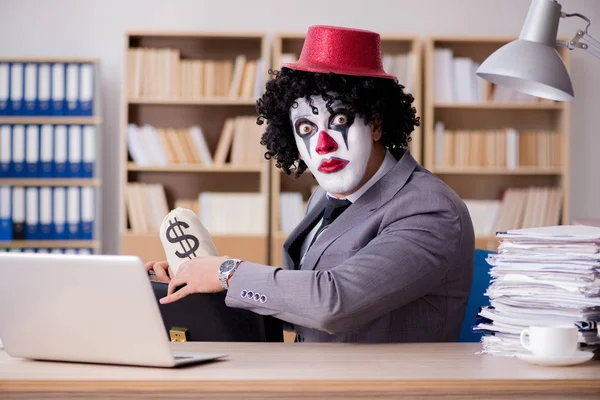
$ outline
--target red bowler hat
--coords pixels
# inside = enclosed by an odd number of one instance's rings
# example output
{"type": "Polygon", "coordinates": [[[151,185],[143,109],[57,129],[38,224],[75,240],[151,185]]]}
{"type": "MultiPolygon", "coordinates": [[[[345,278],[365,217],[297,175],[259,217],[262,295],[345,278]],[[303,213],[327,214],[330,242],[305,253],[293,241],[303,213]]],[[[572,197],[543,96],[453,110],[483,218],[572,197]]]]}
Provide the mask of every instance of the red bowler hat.
{"type": "Polygon", "coordinates": [[[380,35],[375,32],[364,30],[331,26],[310,26],[308,30],[299,60],[294,63],[283,64],[282,67],[298,70],[321,73],[331,73],[369,77],[396,79],[396,77],[385,72],[382,64],[380,42],[380,35]]]}

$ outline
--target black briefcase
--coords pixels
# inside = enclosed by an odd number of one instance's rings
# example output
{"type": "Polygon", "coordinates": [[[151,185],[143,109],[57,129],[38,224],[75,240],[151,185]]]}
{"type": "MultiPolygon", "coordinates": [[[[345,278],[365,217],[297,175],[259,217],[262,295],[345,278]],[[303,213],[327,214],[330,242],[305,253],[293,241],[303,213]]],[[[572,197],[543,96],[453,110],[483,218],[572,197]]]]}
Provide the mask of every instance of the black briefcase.
{"type": "Polygon", "coordinates": [[[168,284],[163,282],[151,281],[154,293],[161,313],[168,337],[172,341],[220,341],[243,342],[283,342],[283,330],[281,321],[273,317],[260,315],[247,310],[228,307],[225,303],[226,292],[205,294],[201,293],[191,294],[175,302],[168,304],[160,304],[159,299],[167,295],[168,284]]]}

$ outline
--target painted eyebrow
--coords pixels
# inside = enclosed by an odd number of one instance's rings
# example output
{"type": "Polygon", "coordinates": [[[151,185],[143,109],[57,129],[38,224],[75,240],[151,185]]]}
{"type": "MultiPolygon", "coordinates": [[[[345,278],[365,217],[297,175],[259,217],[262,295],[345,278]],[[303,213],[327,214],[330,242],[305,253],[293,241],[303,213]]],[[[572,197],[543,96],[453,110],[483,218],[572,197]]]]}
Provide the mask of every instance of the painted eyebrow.
{"type": "Polygon", "coordinates": [[[307,118],[314,115],[310,114],[302,114],[294,117],[294,121],[298,121],[296,120],[303,118],[307,118]]]}

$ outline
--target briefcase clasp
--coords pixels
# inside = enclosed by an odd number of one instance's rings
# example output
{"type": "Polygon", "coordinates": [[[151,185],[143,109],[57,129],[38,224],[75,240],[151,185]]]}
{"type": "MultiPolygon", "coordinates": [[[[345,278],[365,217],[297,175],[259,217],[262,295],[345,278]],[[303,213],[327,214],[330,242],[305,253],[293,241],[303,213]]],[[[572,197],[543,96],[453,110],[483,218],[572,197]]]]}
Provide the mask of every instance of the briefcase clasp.
{"type": "Polygon", "coordinates": [[[170,338],[172,342],[187,342],[187,328],[175,326],[171,328],[169,332],[170,338]]]}

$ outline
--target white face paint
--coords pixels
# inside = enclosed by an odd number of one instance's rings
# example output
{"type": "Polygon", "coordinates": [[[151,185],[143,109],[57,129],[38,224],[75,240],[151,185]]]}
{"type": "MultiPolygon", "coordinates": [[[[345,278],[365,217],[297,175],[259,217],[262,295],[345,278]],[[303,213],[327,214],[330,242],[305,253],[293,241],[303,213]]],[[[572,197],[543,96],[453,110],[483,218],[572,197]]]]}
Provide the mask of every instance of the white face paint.
{"type": "Polygon", "coordinates": [[[302,158],[322,188],[332,194],[349,194],[356,190],[364,175],[373,147],[372,133],[371,128],[363,119],[351,112],[340,101],[336,101],[330,106],[334,112],[330,114],[326,107],[326,101],[320,96],[311,96],[313,106],[317,108],[319,114],[314,114],[310,105],[304,98],[297,99],[298,107],[290,109],[290,116],[297,146],[302,158]]]}

